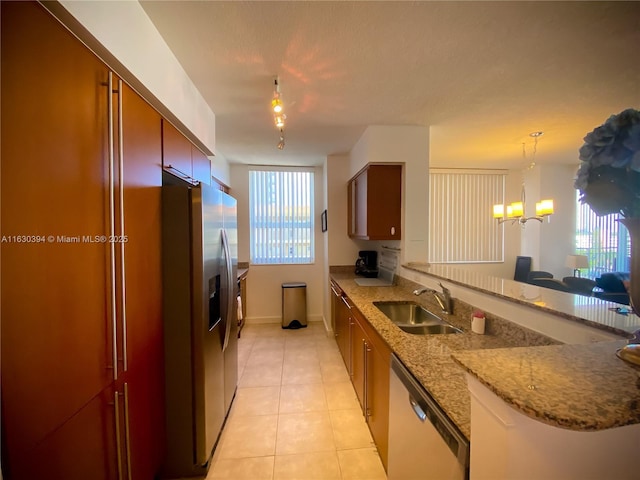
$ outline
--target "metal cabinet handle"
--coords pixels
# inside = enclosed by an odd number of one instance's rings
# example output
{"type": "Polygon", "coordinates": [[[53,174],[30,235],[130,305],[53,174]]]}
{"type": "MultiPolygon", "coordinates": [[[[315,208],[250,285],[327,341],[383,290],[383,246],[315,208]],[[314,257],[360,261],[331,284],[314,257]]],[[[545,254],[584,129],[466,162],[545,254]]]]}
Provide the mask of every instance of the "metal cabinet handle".
{"type": "Polygon", "coordinates": [[[370,408],[369,401],[369,354],[371,351],[369,344],[363,339],[364,349],[364,412],[365,420],[372,416],[372,412],[370,408]]]}
{"type": "MultiPolygon", "coordinates": [[[[120,232],[121,240],[125,235],[124,198],[124,152],[123,129],[123,83],[121,79],[118,79],[118,133],[119,167],[119,196],[120,232]]],[[[128,371],[127,336],[126,299],[126,279],[125,256],[125,242],[120,240],[121,257],[120,255],[121,265],[121,297],[122,337],[123,371],[128,371]]]]}
{"type": "Polygon", "coordinates": [[[124,382],[124,410],[125,432],[126,458],[127,474],[128,474],[127,479],[131,480],[132,477],[131,472],[131,459],[130,436],[129,407],[128,402],[128,384],[124,382]]]}
{"type": "Polygon", "coordinates": [[[176,172],[182,177],[189,182],[195,186],[197,186],[200,182],[200,181],[191,176],[170,164],[164,167],[166,170],[170,170],[176,172]]]}
{"type": "Polygon", "coordinates": [[[426,420],[427,416],[425,412],[415,399],[410,395],[409,396],[409,401],[414,412],[421,422],[423,422],[426,420]]]}
{"type": "Polygon", "coordinates": [[[346,298],[347,297],[342,296],[341,299],[344,304],[351,310],[351,308],[352,308],[350,304],[346,298]]]}
{"type": "Polygon", "coordinates": [[[367,364],[367,347],[366,340],[364,339],[362,340],[363,354],[363,409],[363,414],[366,420],[367,414],[368,392],[367,364]]]}
{"type": "MultiPolygon", "coordinates": [[[[114,130],[113,107],[113,74],[109,71],[108,78],[108,140],[109,174],[109,233],[112,238],[115,234],[115,210],[114,187],[114,130]]],[[[116,283],[115,248],[114,242],[109,242],[110,254],[111,305],[111,317],[113,341],[112,351],[113,371],[113,376],[114,382],[118,377],[118,353],[117,338],[116,283]]]]}
{"type": "Polygon", "coordinates": [[[122,458],[121,449],[120,426],[119,401],[119,395],[117,391],[114,394],[115,423],[116,449],[117,465],[118,475],[118,479],[122,479],[122,458]]]}

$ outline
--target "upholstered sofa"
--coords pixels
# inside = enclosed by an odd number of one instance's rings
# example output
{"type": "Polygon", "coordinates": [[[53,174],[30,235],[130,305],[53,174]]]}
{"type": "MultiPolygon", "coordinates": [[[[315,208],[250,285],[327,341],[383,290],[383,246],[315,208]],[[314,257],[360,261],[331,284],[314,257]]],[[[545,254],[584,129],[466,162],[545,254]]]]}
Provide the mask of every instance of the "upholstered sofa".
{"type": "Polygon", "coordinates": [[[593,296],[606,300],[622,304],[629,305],[629,295],[623,282],[629,280],[629,274],[625,272],[613,272],[609,273],[604,273],[595,280],[596,286],[593,292],[593,296]]]}

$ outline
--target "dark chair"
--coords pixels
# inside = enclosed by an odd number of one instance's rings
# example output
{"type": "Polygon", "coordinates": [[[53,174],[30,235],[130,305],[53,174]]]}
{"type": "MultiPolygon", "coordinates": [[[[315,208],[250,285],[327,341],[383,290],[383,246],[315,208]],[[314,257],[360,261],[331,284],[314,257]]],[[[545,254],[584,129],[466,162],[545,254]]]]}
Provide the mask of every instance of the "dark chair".
{"type": "Polygon", "coordinates": [[[527,282],[531,283],[531,280],[538,279],[552,279],[554,275],[549,272],[543,271],[530,271],[527,278],[527,282]]]}
{"type": "Polygon", "coordinates": [[[517,256],[516,258],[514,278],[515,281],[523,282],[527,282],[529,273],[531,269],[532,257],[526,256],[517,256]]]}
{"type": "Polygon", "coordinates": [[[572,293],[589,296],[592,295],[593,288],[596,286],[596,281],[586,278],[576,277],[572,276],[568,276],[563,278],[562,280],[569,288],[572,293]]]}
{"type": "Polygon", "coordinates": [[[530,279],[527,283],[538,286],[559,291],[571,293],[571,289],[565,283],[558,279],[546,277],[535,277],[530,279]]]}

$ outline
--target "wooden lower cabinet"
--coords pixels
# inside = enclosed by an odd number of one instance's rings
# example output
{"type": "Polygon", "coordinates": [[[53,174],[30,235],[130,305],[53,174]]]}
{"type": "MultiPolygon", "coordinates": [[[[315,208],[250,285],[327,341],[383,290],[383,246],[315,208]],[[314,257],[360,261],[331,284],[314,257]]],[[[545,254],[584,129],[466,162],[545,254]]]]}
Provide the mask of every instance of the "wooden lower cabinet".
{"type": "Polygon", "coordinates": [[[389,386],[389,378],[391,350],[362,314],[353,306],[351,310],[354,321],[352,332],[352,381],[366,420],[379,452],[383,465],[387,469],[388,445],[389,386]]]}
{"type": "Polygon", "coordinates": [[[334,325],[337,343],[346,365],[368,426],[378,449],[383,465],[387,469],[388,445],[389,383],[389,375],[391,351],[387,344],[373,328],[362,314],[342,292],[336,284],[332,281],[332,308],[334,315],[334,325]]]}
{"type": "Polygon", "coordinates": [[[79,480],[108,480],[118,478],[116,428],[114,403],[115,391],[110,385],[58,428],[42,439],[41,443],[27,453],[13,458],[10,465],[5,465],[3,460],[4,479],[34,479],[79,480]]]}
{"type": "Polygon", "coordinates": [[[159,114],[124,83],[120,88],[117,77],[55,19],[39,2],[1,2],[2,119],[1,130],[1,251],[2,475],[5,480],[44,478],[53,480],[94,479],[149,480],[158,473],[164,453],[163,348],[161,298],[161,120],[159,114]],[[121,170],[118,146],[114,145],[113,169],[109,154],[109,108],[112,99],[114,144],[122,140],[124,153],[121,170]],[[123,135],[118,134],[118,101],[122,100],[123,135]],[[111,94],[107,86],[110,76],[113,82],[111,94]]]}

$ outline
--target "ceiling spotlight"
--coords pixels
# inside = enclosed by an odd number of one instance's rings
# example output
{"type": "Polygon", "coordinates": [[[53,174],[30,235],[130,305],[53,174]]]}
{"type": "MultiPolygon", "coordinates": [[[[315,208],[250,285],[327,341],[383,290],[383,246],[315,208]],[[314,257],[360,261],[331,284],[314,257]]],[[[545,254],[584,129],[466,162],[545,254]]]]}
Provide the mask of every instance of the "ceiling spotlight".
{"type": "Polygon", "coordinates": [[[280,140],[278,144],[277,143],[277,148],[282,151],[285,145],[284,134],[284,132],[281,128],[280,133],[280,140]]]}
{"type": "Polygon", "coordinates": [[[283,106],[282,101],[280,97],[279,80],[277,76],[274,79],[274,91],[273,98],[271,104],[274,113],[277,114],[281,113],[283,110],[283,106]]]}
{"type": "Polygon", "coordinates": [[[279,97],[279,93],[276,92],[272,101],[272,108],[274,113],[277,114],[282,112],[283,108],[281,99],[279,97]]]}
{"type": "Polygon", "coordinates": [[[275,115],[275,123],[276,127],[281,129],[284,127],[285,123],[286,116],[285,114],[275,115]]]}
{"type": "Polygon", "coordinates": [[[284,133],[284,129],[286,116],[283,111],[283,105],[280,92],[279,85],[279,80],[276,75],[274,78],[274,92],[271,104],[274,116],[274,122],[276,126],[280,132],[280,138],[277,147],[279,150],[283,150],[285,145],[284,133]]]}

